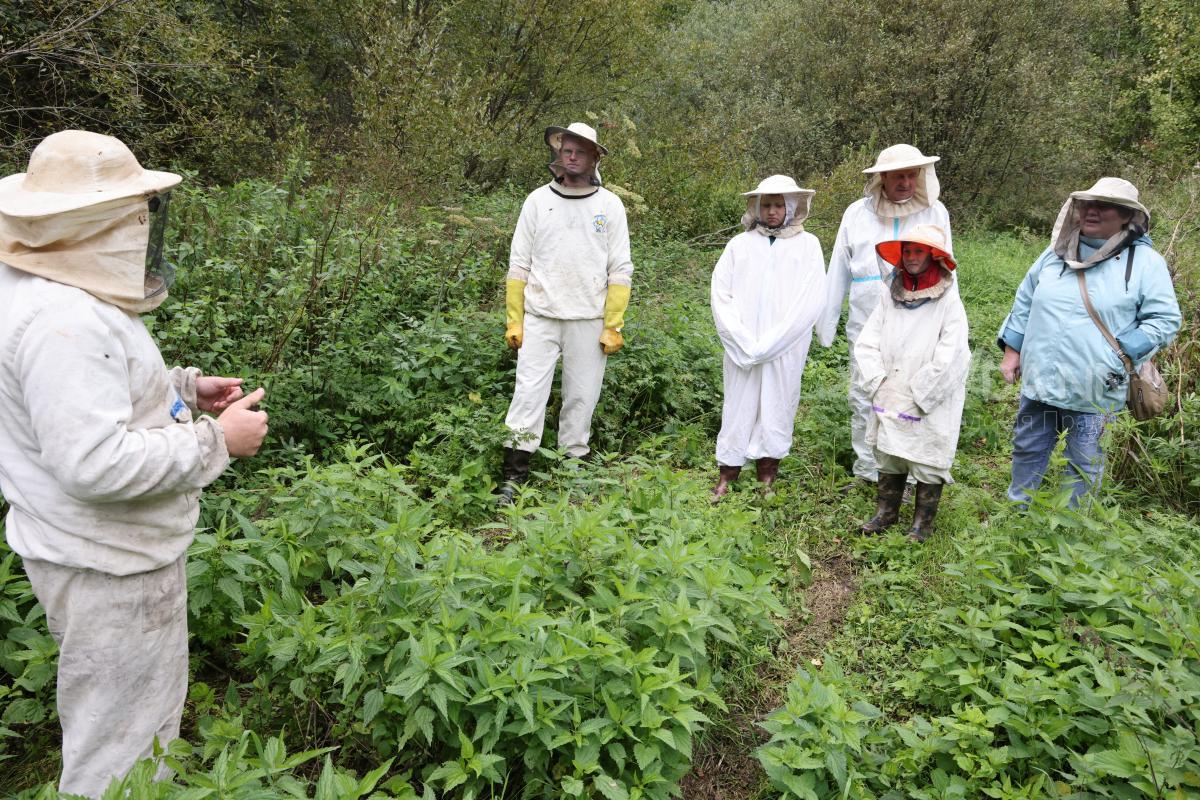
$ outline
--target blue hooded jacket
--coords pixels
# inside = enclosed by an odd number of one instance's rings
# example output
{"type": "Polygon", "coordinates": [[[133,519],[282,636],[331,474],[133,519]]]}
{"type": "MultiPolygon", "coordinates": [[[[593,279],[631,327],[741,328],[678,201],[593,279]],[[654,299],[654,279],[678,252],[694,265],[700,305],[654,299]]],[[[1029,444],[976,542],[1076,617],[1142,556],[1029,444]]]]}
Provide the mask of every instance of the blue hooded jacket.
{"type": "MultiPolygon", "coordinates": [[[[1031,267],[1019,287],[1011,311],[1001,327],[998,344],[1021,352],[1022,396],[1059,408],[1082,412],[1113,412],[1125,406],[1128,388],[1123,363],[1089,315],[1082,299],[1075,271],[1048,247],[1031,267]]],[[[1165,259],[1153,249],[1150,238],[1143,235],[1130,246],[1136,249],[1131,277],[1126,287],[1125,272],[1130,252],[1128,248],[1084,271],[1089,298],[1097,312],[1135,366],[1169,343],[1181,327],[1181,314],[1165,259]]],[[[1086,260],[1103,242],[1080,237],[1080,258],[1086,260]]]]}

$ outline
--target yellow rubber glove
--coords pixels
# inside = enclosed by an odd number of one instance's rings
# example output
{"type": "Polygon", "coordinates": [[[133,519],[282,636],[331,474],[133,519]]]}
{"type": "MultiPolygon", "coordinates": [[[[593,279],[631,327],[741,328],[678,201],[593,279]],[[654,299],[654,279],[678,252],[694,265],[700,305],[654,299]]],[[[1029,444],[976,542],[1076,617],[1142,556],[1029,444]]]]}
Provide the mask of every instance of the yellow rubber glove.
{"type": "Polygon", "coordinates": [[[505,339],[510,349],[517,350],[523,345],[524,294],[526,282],[515,279],[507,279],[506,284],[506,328],[505,339]]]}
{"type": "Polygon", "coordinates": [[[606,328],[602,333],[599,339],[601,348],[606,355],[611,355],[620,350],[624,342],[622,334],[616,330],[606,328]]]}
{"type": "Polygon", "coordinates": [[[624,317],[630,299],[631,289],[628,285],[609,284],[604,309],[604,328],[618,333],[623,327],[624,317]]]}

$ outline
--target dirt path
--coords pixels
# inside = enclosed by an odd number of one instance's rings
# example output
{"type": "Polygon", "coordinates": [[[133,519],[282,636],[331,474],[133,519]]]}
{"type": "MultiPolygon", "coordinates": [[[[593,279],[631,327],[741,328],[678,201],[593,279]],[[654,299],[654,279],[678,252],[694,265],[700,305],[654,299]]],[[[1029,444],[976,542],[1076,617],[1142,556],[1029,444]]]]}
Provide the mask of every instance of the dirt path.
{"type": "Polygon", "coordinates": [[[727,699],[729,714],[710,729],[694,755],[692,770],[680,783],[684,800],[745,800],[756,796],[763,785],[764,777],[753,751],[767,740],[767,735],[757,724],[783,702],[784,688],[798,665],[816,666],[811,662],[820,657],[826,643],[839,632],[857,589],[857,578],[850,559],[837,555],[814,564],[812,583],[805,592],[805,606],[811,616],[791,619],[784,624],[783,631],[787,646],[777,648],[777,660],[760,665],[758,691],[727,699]]]}

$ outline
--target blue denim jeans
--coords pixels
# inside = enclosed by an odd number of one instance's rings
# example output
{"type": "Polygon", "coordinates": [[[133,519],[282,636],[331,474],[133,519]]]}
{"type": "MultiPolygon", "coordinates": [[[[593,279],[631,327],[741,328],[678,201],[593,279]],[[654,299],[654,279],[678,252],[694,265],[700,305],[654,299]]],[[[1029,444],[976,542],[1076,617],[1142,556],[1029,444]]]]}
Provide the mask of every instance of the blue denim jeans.
{"type": "Polygon", "coordinates": [[[1061,433],[1066,431],[1065,454],[1068,463],[1066,478],[1072,489],[1071,505],[1078,506],[1081,496],[1100,483],[1104,467],[1104,455],[1101,449],[1100,440],[1110,416],[1106,413],[1069,411],[1022,396],[1014,427],[1012,453],[1012,478],[1006,495],[1014,502],[1028,503],[1030,491],[1038,488],[1044,477],[1051,454],[1061,433]]]}

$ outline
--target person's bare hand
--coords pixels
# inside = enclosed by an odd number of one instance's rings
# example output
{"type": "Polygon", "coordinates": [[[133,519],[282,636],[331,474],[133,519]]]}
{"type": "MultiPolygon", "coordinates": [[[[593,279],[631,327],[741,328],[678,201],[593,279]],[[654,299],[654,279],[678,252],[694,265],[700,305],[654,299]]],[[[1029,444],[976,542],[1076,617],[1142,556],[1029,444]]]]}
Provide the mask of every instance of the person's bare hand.
{"type": "Polygon", "coordinates": [[[224,432],[226,445],[231,457],[246,457],[256,455],[268,431],[268,416],[266,412],[253,410],[254,406],[264,398],[265,392],[264,388],[259,388],[250,394],[230,404],[217,419],[224,432]]]}
{"type": "Polygon", "coordinates": [[[244,379],[210,376],[202,376],[196,380],[197,405],[201,411],[219,412],[225,410],[229,405],[243,396],[242,384],[244,379]]]}
{"type": "Polygon", "coordinates": [[[1020,352],[1010,347],[1006,347],[999,367],[1002,377],[1006,382],[1011,384],[1020,378],[1021,371],[1020,362],[1020,352]]]}

